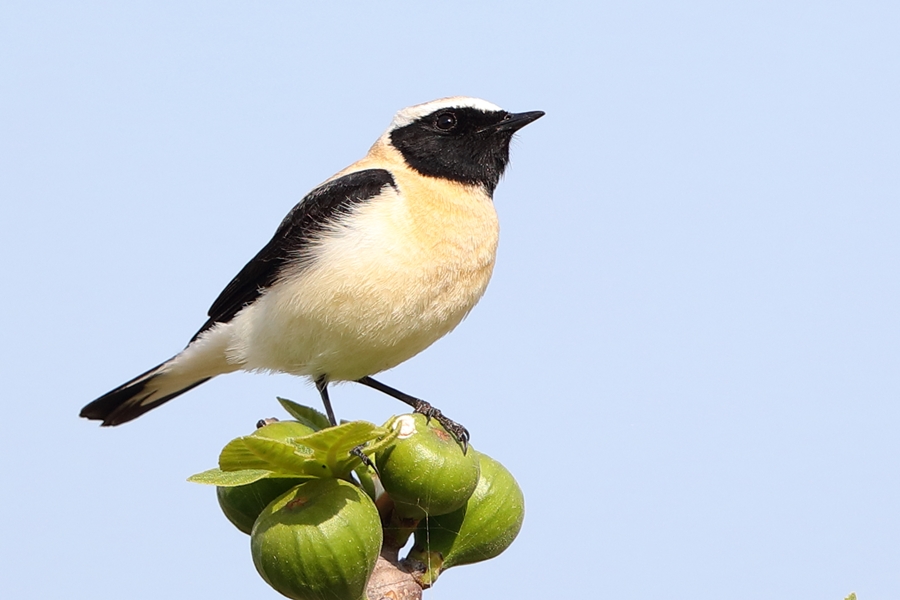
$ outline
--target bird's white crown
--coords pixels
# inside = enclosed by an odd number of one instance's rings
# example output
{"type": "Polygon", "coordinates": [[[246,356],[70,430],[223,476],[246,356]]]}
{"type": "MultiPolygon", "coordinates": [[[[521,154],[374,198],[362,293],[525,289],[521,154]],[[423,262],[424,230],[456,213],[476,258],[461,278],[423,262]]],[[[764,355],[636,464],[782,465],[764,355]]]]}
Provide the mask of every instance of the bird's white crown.
{"type": "Polygon", "coordinates": [[[403,127],[425,116],[443,108],[458,108],[469,107],[488,112],[501,111],[500,107],[482,99],[470,97],[457,96],[439,99],[405,108],[397,112],[392,121],[389,131],[403,127]]]}

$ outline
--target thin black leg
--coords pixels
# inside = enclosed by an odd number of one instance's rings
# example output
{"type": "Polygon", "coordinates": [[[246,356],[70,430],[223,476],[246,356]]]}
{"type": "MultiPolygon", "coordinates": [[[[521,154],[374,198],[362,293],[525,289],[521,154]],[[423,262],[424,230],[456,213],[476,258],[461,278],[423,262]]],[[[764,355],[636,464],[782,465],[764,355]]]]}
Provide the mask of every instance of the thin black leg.
{"type": "Polygon", "coordinates": [[[377,473],[378,473],[377,469],[375,465],[369,457],[364,454],[363,449],[365,447],[365,443],[354,448],[350,452],[350,454],[357,457],[362,461],[364,465],[370,468],[377,473]]]}
{"type": "Polygon", "coordinates": [[[430,419],[434,417],[447,431],[453,435],[462,446],[464,454],[467,450],[469,438],[469,433],[465,427],[443,415],[441,411],[425,401],[409,395],[367,376],[357,380],[357,382],[377,390],[405,403],[413,408],[415,412],[423,414],[430,419]]]}
{"type": "Polygon", "coordinates": [[[328,382],[325,376],[320,376],[315,382],[316,387],[319,392],[327,413],[328,418],[332,426],[336,426],[337,424],[335,416],[329,397],[327,386],[328,386],[328,382]]]}

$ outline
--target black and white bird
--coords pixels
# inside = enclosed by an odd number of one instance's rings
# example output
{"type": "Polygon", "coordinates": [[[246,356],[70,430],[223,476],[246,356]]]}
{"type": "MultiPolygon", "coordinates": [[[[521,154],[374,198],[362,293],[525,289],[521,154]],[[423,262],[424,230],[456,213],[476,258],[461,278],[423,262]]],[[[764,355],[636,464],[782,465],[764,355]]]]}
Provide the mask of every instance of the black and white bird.
{"type": "Polygon", "coordinates": [[[510,142],[516,131],[544,115],[542,111],[510,113],[482,99],[456,96],[402,109],[365,157],[319,185],[289,212],[268,244],[236,275],[211,306],[206,322],[182,352],[84,406],[80,415],[109,426],[127,422],[218,375],[239,370],[281,372],[312,378],[320,394],[331,422],[336,422],[327,391],[330,382],[353,381],[378,389],[438,419],[465,443],[469,433],[425,402],[376,381],[370,377],[410,359],[456,327],[484,294],[493,270],[498,240],[498,221],[491,197],[508,163],[510,142]]]}

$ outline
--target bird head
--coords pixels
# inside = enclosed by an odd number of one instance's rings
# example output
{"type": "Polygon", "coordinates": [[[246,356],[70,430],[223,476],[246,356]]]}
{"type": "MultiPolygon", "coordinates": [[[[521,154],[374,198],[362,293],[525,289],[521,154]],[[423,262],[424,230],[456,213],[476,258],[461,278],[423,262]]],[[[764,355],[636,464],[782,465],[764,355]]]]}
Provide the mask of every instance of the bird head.
{"type": "Polygon", "coordinates": [[[487,101],[466,97],[453,97],[433,101],[403,109],[396,114],[391,125],[382,139],[398,151],[408,166],[425,176],[441,178],[466,184],[483,186],[488,193],[492,194],[508,163],[510,142],[516,131],[544,115],[542,111],[511,113],[487,101]]]}

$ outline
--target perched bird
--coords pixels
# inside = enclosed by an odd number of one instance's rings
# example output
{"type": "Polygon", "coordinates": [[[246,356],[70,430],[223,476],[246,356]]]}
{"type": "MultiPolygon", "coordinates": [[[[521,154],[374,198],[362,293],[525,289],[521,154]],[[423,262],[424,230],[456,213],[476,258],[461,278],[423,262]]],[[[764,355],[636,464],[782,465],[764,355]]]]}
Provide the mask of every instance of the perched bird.
{"type": "Polygon", "coordinates": [[[84,406],[80,415],[109,426],[127,422],[218,375],[239,370],[284,372],[313,379],[332,423],[336,422],[328,394],[328,384],[337,381],[356,381],[390,395],[439,420],[465,444],[468,432],[425,402],[376,381],[371,376],[408,360],[456,327],[483,295],[493,270],[498,239],[498,221],[491,197],[508,163],[510,141],[517,130],[543,116],[543,112],[510,113],[482,99],[455,96],[402,109],[365,157],[319,185],[289,212],[268,244],[236,275],[211,306],[206,322],[182,352],[84,406]]]}

